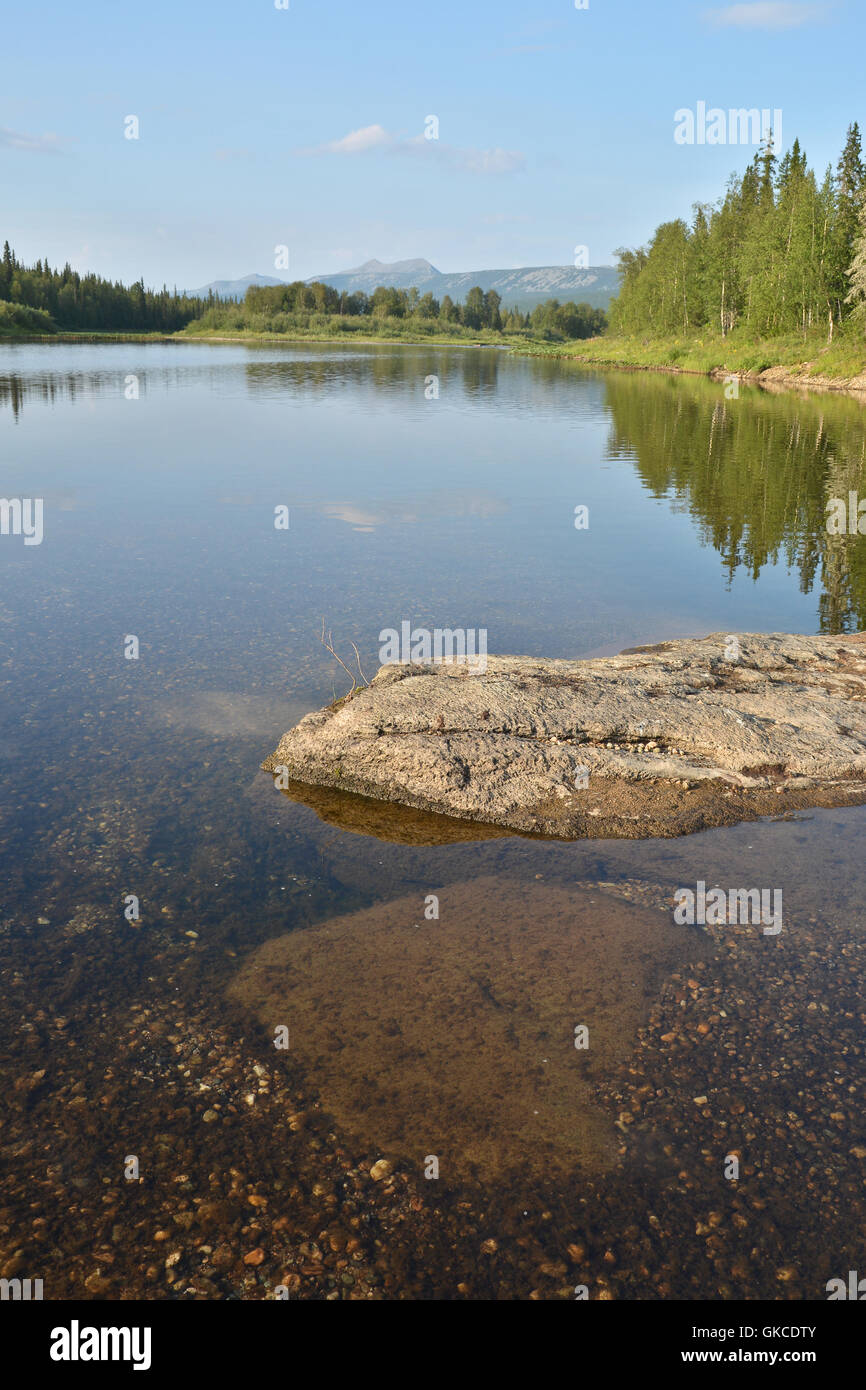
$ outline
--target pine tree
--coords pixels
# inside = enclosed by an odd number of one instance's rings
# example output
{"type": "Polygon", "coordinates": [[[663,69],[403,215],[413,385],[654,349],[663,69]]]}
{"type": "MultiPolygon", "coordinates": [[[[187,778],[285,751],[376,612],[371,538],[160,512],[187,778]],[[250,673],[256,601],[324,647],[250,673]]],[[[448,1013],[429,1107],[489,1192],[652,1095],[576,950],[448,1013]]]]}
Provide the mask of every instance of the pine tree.
{"type": "Polygon", "coordinates": [[[863,161],[859,128],[856,122],[848,128],[845,145],[837,166],[836,181],[837,206],[830,258],[831,289],[837,322],[843,315],[843,306],[847,300],[848,286],[848,271],[854,254],[862,198],[866,187],[866,166],[863,161]]]}
{"type": "Polygon", "coordinates": [[[852,318],[856,325],[866,331],[866,193],[861,200],[858,229],[853,258],[847,274],[851,286],[845,302],[852,306],[852,318]]]}

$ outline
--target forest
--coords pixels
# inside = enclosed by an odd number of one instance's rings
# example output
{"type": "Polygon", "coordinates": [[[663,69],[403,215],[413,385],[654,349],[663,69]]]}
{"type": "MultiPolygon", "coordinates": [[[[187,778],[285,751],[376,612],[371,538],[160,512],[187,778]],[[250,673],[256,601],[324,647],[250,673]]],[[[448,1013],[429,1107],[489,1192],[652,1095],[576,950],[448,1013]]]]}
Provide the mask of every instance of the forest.
{"type": "Polygon", "coordinates": [[[146,332],[167,333],[177,331],[207,310],[210,301],[177,294],[164,287],[161,291],[146,290],[141,280],[129,288],[93,274],[81,275],[66,264],[62,270],[52,270],[46,261],[39,260],[31,267],[24,266],[17,258],[6,240],[0,262],[0,329],[46,333],[60,329],[69,331],[146,332]]]}
{"type": "Polygon", "coordinates": [[[527,313],[503,308],[499,294],[473,287],[462,305],[445,296],[441,303],[430,294],[381,286],[371,295],[342,293],[323,283],[297,283],[268,287],[250,287],[243,302],[223,301],[210,292],[206,299],[173,292],[148,290],[140,280],[129,288],[93,274],[81,275],[66,264],[60,272],[41,259],[28,268],[18,260],[6,241],[0,263],[0,334],[45,334],[60,330],[76,332],[171,333],[190,327],[202,334],[223,332],[314,335],[358,332],[397,337],[440,335],[459,338],[481,333],[497,336],[515,334],[553,342],[597,336],[608,324],[602,309],[550,299],[527,313]]]}
{"type": "Polygon", "coordinates": [[[742,177],[733,174],[722,198],[714,205],[695,205],[690,225],[680,218],[660,225],[646,248],[617,250],[621,290],[609,309],[613,334],[660,336],[709,332],[724,337],[736,330],[755,339],[795,333],[831,341],[840,328],[866,329],[866,173],[858,124],[850,125],[838,165],[828,167],[819,183],[798,141],[778,160],[769,132],[742,177]]]}
{"type": "Polygon", "coordinates": [[[296,282],[281,286],[250,287],[242,304],[225,302],[210,308],[194,326],[196,332],[224,331],[290,334],[294,332],[360,333],[394,337],[426,336],[469,337],[476,335],[516,335],[553,342],[597,336],[607,328],[605,312],[587,305],[549,299],[528,312],[503,308],[501,297],[495,290],[484,291],[476,286],[469,290],[463,303],[456,303],[446,294],[440,303],[431,293],[420,294],[417,289],[377,288],[372,294],[339,292],[328,284],[296,282]]]}

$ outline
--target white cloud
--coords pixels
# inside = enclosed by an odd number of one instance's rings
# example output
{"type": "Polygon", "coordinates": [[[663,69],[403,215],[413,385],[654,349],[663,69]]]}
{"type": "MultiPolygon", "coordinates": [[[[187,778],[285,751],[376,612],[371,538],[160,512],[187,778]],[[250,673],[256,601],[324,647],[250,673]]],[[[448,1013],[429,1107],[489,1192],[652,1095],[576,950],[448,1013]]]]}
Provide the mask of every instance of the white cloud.
{"type": "Polygon", "coordinates": [[[14,131],[4,127],[0,127],[0,147],[32,153],[45,153],[54,154],[60,152],[60,144],[57,134],[49,133],[39,136],[14,131]]]}
{"type": "Polygon", "coordinates": [[[363,154],[375,149],[384,149],[391,153],[443,162],[461,170],[476,174],[499,174],[515,172],[525,166],[525,158],[520,152],[498,148],[486,149],[453,146],[437,140],[428,140],[423,134],[412,137],[401,137],[391,134],[378,123],[351,132],[342,138],[317,147],[297,151],[306,155],[350,155],[363,154]]]}
{"type": "Polygon", "coordinates": [[[705,12],[704,17],[718,27],[731,27],[778,30],[794,28],[823,17],[824,9],[820,5],[801,3],[797,0],[752,0],[752,3],[739,3],[705,12]]]}
{"type": "Polygon", "coordinates": [[[422,135],[407,139],[395,141],[392,148],[395,153],[444,162],[463,171],[479,174],[498,174],[515,172],[525,167],[525,159],[522,153],[499,148],[487,149],[454,146],[438,140],[428,140],[422,135]]]}
{"type": "Polygon", "coordinates": [[[314,151],[314,153],[329,153],[351,155],[365,152],[371,149],[392,144],[394,139],[381,125],[375,124],[351,132],[340,139],[325,144],[314,151]]]}

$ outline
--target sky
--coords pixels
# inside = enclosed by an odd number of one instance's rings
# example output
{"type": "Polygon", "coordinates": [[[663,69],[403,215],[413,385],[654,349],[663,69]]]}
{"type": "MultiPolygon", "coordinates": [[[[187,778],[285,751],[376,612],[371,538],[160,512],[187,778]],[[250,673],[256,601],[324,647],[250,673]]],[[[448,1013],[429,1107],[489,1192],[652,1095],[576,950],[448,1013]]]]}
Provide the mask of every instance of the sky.
{"type": "Polygon", "coordinates": [[[365,261],[426,257],[441,271],[572,264],[577,253],[594,265],[612,264],[616,247],[645,244],[658,224],[719,197],[729,175],[750,162],[753,144],[677,143],[675,112],[705,107],[781,110],[783,147],[797,136],[819,173],[837,158],[850,122],[866,125],[866,0],[763,0],[729,5],[688,0],[578,0],[460,0],[151,0],[138,4],[85,0],[74,5],[44,2],[5,8],[0,67],[0,233],[27,264],[41,257],[124,281],[187,288],[257,272],[291,280],[348,269],[365,261]]]}

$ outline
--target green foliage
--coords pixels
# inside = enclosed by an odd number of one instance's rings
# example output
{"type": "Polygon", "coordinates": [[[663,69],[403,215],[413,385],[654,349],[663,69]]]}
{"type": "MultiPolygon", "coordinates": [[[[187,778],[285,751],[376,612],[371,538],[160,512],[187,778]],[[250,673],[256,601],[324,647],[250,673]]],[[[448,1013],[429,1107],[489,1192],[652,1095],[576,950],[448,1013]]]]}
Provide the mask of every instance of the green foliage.
{"type": "Polygon", "coordinates": [[[56,332],[56,326],[50,315],[43,310],[32,309],[24,305],[0,300],[0,336],[12,334],[19,335],[23,333],[44,334],[52,334],[56,332]]]}
{"type": "Polygon", "coordinates": [[[496,341],[505,336],[562,341],[594,337],[608,326],[604,312],[585,304],[561,303],[552,298],[525,315],[515,308],[504,310],[498,292],[471,287],[463,304],[455,304],[447,294],[440,304],[431,293],[380,286],[369,296],[362,292],[346,294],[320,283],[295,282],[287,285],[249,288],[242,304],[216,302],[191,324],[188,331],[196,334],[251,333],[267,335],[322,336],[354,335],[410,339],[441,337],[496,341]]]}
{"type": "Polygon", "coordinates": [[[6,242],[0,265],[0,297],[21,311],[16,319],[6,310],[0,318],[0,332],[51,332],[56,328],[80,332],[173,332],[183,329],[199,334],[257,334],[329,337],[354,334],[403,338],[481,338],[485,341],[497,341],[504,335],[561,341],[594,336],[607,327],[604,313],[585,304],[547,302],[528,315],[514,308],[503,311],[500,294],[473,286],[461,306],[446,295],[440,304],[431,293],[381,286],[373,294],[341,292],[321,282],[249,287],[243,303],[220,300],[211,292],[206,299],[146,290],[141,281],[128,288],[93,275],[81,276],[67,265],[59,272],[38,260],[33,268],[22,266],[6,242]]]}
{"type": "MultiPolygon", "coordinates": [[[[39,259],[31,268],[19,263],[6,240],[0,265],[0,299],[45,314],[58,328],[76,331],[94,331],[173,332],[183,327],[217,301],[212,294],[209,301],[169,292],[165,287],[160,291],[147,291],[141,281],[128,288],[91,274],[81,276],[67,264],[62,271],[53,270],[39,259]]],[[[35,331],[54,331],[44,326],[35,331]]]]}
{"type": "Polygon", "coordinates": [[[658,338],[672,334],[695,334],[706,330],[724,337],[739,329],[755,340],[798,333],[805,339],[821,328],[830,339],[860,301],[851,297],[851,278],[862,237],[860,218],[866,187],[866,173],[858,125],[851,125],[836,172],[828,169],[820,186],[798,142],[777,162],[768,137],[741,178],[732,177],[723,197],[714,207],[695,206],[691,227],[680,219],[660,225],[647,248],[618,251],[621,291],[610,307],[613,333],[658,338]]]}
{"type": "Polygon", "coordinates": [[[755,337],[744,328],[737,328],[724,337],[708,329],[699,334],[656,337],[608,334],[603,337],[576,345],[533,345],[532,352],[571,357],[588,364],[664,369],[672,367],[699,374],[757,374],[769,368],[781,367],[805,383],[815,378],[831,379],[839,382],[860,376],[866,368],[863,337],[850,317],[829,343],[825,329],[820,326],[805,338],[798,332],[764,338],[755,337]]]}
{"type": "Polygon", "coordinates": [[[854,242],[854,253],[848,273],[850,286],[846,301],[851,307],[852,321],[858,329],[866,333],[866,191],[861,200],[860,216],[854,242]]]}

